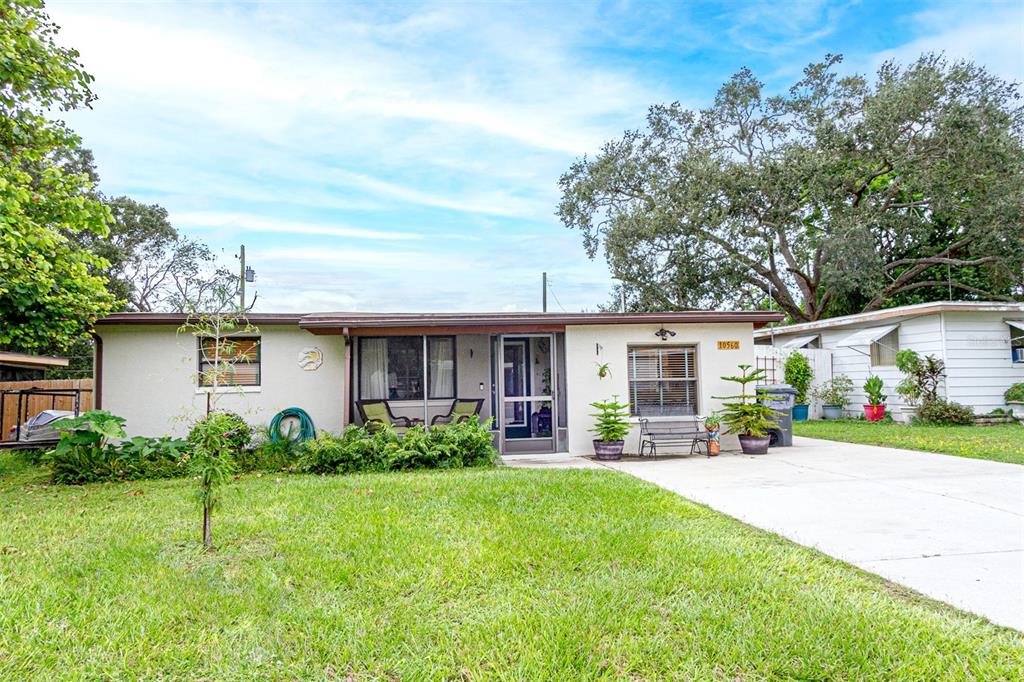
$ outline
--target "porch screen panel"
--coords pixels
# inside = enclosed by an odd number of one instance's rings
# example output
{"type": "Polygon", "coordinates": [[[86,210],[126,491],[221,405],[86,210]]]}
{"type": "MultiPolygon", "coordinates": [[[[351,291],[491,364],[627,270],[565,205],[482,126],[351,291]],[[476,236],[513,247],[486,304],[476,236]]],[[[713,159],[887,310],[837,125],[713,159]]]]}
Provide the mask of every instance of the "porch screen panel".
{"type": "Polygon", "coordinates": [[[428,396],[432,399],[455,399],[455,367],[454,350],[455,344],[454,337],[428,337],[428,396]]]}
{"type": "Polygon", "coordinates": [[[692,346],[651,347],[631,346],[628,350],[628,372],[631,414],[659,415],[678,415],[695,414],[697,410],[698,394],[696,363],[696,348],[692,346]]]}
{"type": "Polygon", "coordinates": [[[244,338],[221,338],[219,342],[212,338],[201,338],[199,342],[198,359],[199,385],[203,387],[213,387],[215,377],[218,386],[259,386],[261,378],[260,365],[260,339],[255,337],[244,338]]]}
{"type": "Polygon", "coordinates": [[[359,357],[359,382],[361,398],[370,400],[386,398],[387,384],[387,354],[386,339],[380,338],[364,338],[360,340],[359,357]]]}

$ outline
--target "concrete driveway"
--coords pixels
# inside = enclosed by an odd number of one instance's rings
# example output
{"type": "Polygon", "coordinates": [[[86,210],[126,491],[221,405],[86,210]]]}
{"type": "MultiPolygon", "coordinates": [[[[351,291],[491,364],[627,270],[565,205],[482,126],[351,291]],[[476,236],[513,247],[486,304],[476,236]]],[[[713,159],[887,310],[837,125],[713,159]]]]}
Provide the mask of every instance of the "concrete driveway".
{"type": "Polygon", "coordinates": [[[797,438],[793,448],[773,449],[767,457],[727,454],[711,459],[702,457],[614,462],[607,466],[636,476],[749,523],[814,548],[934,598],[984,616],[997,623],[1024,630],[1024,466],[897,449],[797,438]]]}

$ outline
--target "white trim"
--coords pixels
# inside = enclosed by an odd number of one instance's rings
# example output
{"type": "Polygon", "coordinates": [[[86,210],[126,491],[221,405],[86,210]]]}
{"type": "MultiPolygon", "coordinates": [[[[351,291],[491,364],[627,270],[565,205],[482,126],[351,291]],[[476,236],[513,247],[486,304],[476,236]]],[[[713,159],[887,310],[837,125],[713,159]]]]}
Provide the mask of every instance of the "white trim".
{"type": "Polygon", "coordinates": [[[777,345],[779,348],[794,349],[799,349],[804,347],[809,343],[819,338],[820,334],[810,334],[812,335],[807,335],[795,337],[788,339],[777,345]]]}
{"type": "Polygon", "coordinates": [[[899,327],[899,324],[894,324],[878,327],[873,327],[856,331],[836,343],[835,346],[840,347],[853,347],[870,345],[877,341],[899,327]]]}
{"type": "Polygon", "coordinates": [[[262,386],[243,386],[233,385],[231,386],[218,386],[215,390],[212,386],[204,387],[197,387],[194,392],[197,395],[213,393],[219,395],[234,393],[260,393],[262,390],[262,386]]]}
{"type": "Polygon", "coordinates": [[[1023,333],[1024,333],[1024,320],[1017,320],[1005,319],[1004,323],[1014,328],[1023,333]]]}

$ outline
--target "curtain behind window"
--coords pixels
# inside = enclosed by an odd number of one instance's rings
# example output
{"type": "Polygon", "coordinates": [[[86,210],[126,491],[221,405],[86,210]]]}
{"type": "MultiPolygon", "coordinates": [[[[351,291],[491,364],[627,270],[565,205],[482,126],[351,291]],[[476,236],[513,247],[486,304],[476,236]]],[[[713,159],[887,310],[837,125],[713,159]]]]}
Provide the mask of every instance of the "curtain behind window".
{"type": "Polygon", "coordinates": [[[449,337],[428,338],[429,380],[429,389],[428,394],[430,398],[455,398],[454,375],[454,346],[453,339],[449,337]]]}
{"type": "Polygon", "coordinates": [[[386,339],[380,338],[363,338],[360,345],[360,394],[362,399],[386,399],[387,381],[387,352],[386,339]]]}

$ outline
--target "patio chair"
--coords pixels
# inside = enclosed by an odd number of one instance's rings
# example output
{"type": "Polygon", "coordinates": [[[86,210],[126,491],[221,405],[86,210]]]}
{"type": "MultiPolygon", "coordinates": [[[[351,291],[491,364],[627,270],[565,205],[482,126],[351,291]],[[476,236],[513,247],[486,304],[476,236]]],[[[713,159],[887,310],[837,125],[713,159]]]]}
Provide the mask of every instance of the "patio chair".
{"type": "Polygon", "coordinates": [[[387,400],[363,400],[355,402],[364,426],[371,433],[378,431],[385,425],[391,425],[397,433],[402,434],[415,424],[414,420],[407,417],[394,415],[391,411],[387,400]]]}
{"type": "Polygon", "coordinates": [[[484,399],[457,399],[453,401],[452,405],[447,414],[437,415],[432,419],[430,423],[432,427],[443,427],[450,424],[466,421],[478,417],[481,411],[484,399]]]}

